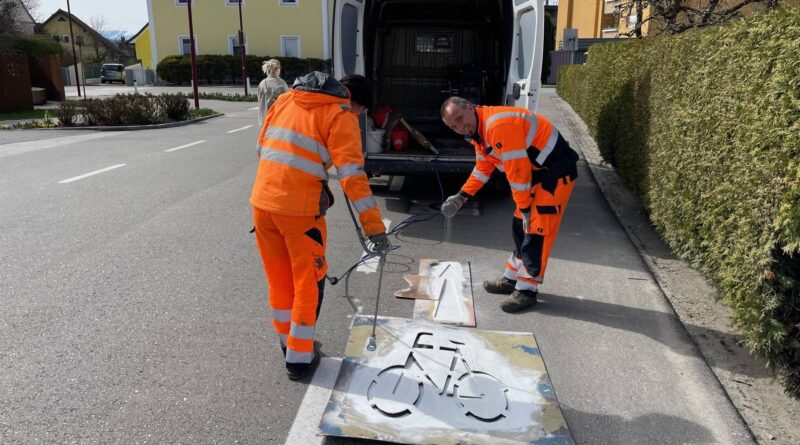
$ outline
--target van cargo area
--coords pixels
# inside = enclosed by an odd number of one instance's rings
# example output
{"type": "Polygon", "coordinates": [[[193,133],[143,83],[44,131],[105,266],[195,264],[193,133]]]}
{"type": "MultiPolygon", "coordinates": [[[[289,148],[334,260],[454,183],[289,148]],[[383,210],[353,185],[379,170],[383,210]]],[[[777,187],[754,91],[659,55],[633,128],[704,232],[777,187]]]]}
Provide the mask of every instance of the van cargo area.
{"type": "MultiPolygon", "coordinates": [[[[456,95],[482,105],[503,105],[512,33],[512,27],[503,25],[513,21],[511,0],[366,0],[363,25],[364,73],[375,81],[377,101],[373,110],[385,105],[392,109],[394,120],[389,119],[387,124],[393,127],[400,116],[429,140],[438,151],[438,156],[418,142],[411,133],[402,149],[395,151],[391,139],[391,128],[387,128],[382,153],[367,153],[367,170],[371,173],[470,172],[474,165],[474,151],[471,144],[445,126],[440,119],[440,106],[446,98],[456,95]]],[[[343,10],[342,25],[357,18],[343,10]]],[[[345,66],[351,61],[344,59],[345,66]]]]}

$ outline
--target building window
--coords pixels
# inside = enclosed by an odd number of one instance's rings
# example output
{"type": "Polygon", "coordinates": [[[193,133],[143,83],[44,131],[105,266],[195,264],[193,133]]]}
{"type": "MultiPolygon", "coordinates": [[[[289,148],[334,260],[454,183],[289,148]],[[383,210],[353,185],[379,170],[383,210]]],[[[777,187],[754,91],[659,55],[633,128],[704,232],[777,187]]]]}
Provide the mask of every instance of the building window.
{"type": "MultiPolygon", "coordinates": [[[[187,6],[188,2],[188,0],[175,0],[176,7],[177,6],[187,6]]],[[[191,0],[193,1],[192,6],[195,7],[196,5],[196,1],[198,0],[191,0]]]]}
{"type": "Polygon", "coordinates": [[[281,55],[284,57],[300,57],[300,36],[281,36],[281,55]]]}
{"type": "MultiPolygon", "coordinates": [[[[178,39],[179,48],[178,49],[180,55],[191,55],[191,39],[187,36],[179,36],[178,39]]],[[[195,37],[195,53],[199,55],[199,48],[198,41],[197,37],[195,37]]]]}
{"type": "Polygon", "coordinates": [[[628,22],[627,24],[628,28],[633,29],[635,28],[637,24],[638,18],[637,14],[632,14],[628,16],[628,22]]]}
{"type": "Polygon", "coordinates": [[[279,4],[282,6],[299,6],[299,0],[279,0],[279,4]]]}
{"type": "MultiPolygon", "coordinates": [[[[238,35],[230,36],[229,34],[228,39],[228,46],[229,54],[236,55],[241,55],[241,47],[238,40],[238,35]]],[[[245,33],[245,47],[246,53],[248,48],[247,39],[245,33]]]]}
{"type": "Polygon", "coordinates": [[[57,21],[61,22],[65,22],[67,21],[65,17],[62,16],[58,18],[57,21]]]}
{"type": "MultiPolygon", "coordinates": [[[[225,5],[231,7],[238,7],[239,4],[239,0],[225,0],[225,5]]],[[[244,7],[246,2],[244,1],[246,0],[241,0],[241,4],[243,8],[244,7]]]]}
{"type": "Polygon", "coordinates": [[[601,28],[604,33],[617,31],[620,19],[620,13],[619,8],[620,4],[620,0],[605,0],[604,7],[601,23],[601,28]]]}
{"type": "Polygon", "coordinates": [[[70,43],[70,39],[69,35],[64,35],[63,38],[63,42],[66,43],[70,43]]]}

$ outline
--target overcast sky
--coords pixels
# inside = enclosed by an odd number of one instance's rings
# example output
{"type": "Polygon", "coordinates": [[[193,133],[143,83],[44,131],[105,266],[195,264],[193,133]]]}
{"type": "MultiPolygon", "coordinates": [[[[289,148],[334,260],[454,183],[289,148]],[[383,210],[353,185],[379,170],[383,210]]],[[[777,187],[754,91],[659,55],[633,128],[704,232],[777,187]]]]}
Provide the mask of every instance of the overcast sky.
{"type": "MultiPolygon", "coordinates": [[[[137,32],[148,21],[146,0],[70,0],[70,6],[72,14],[88,24],[93,16],[103,16],[105,20],[105,30],[121,30],[133,33],[137,32]]],[[[40,7],[33,14],[36,19],[43,21],[58,9],[67,10],[67,0],[39,0],[40,7]]]]}

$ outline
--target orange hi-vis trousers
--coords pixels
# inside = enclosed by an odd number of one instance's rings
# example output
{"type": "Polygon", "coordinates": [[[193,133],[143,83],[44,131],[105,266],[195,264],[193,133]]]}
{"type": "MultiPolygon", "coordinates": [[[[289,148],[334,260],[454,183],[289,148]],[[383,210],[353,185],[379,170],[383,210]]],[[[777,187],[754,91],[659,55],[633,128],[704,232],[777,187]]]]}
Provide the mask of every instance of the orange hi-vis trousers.
{"type": "Polygon", "coordinates": [[[265,269],[269,286],[269,306],[271,310],[273,327],[280,337],[281,345],[286,351],[286,364],[310,364],[314,357],[314,330],[322,301],[327,264],[325,257],[325,247],[327,235],[325,217],[280,215],[254,207],[254,217],[257,244],[265,269]]]}
{"type": "Polygon", "coordinates": [[[528,234],[523,232],[522,215],[516,210],[512,223],[512,232],[515,248],[507,261],[504,277],[517,281],[515,288],[519,290],[538,290],[538,285],[542,283],[549,256],[560,227],[561,221],[574,185],[574,180],[568,176],[559,179],[554,190],[550,191],[543,189],[541,184],[534,186],[532,199],[530,229],[528,234]]]}

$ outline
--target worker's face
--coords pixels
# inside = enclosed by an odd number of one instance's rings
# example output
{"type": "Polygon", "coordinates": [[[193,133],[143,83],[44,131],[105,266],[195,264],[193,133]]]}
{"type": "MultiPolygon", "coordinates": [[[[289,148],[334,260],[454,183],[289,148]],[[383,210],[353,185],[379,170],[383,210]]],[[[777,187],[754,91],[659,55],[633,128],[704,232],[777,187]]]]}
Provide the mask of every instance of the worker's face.
{"type": "Polygon", "coordinates": [[[462,107],[454,103],[449,103],[445,109],[442,119],[447,126],[457,133],[464,136],[470,136],[474,134],[477,126],[477,121],[474,110],[474,106],[472,104],[462,107]]]}

